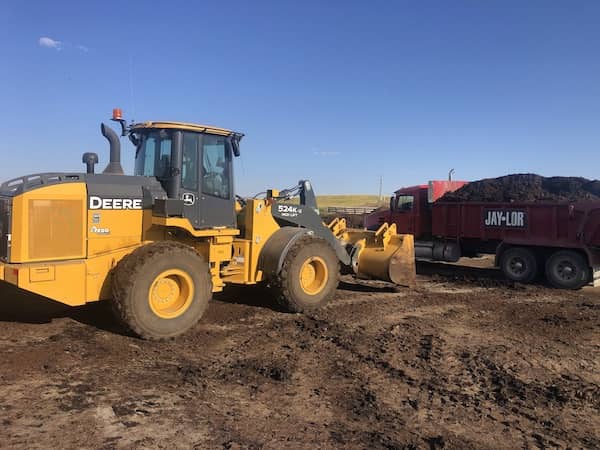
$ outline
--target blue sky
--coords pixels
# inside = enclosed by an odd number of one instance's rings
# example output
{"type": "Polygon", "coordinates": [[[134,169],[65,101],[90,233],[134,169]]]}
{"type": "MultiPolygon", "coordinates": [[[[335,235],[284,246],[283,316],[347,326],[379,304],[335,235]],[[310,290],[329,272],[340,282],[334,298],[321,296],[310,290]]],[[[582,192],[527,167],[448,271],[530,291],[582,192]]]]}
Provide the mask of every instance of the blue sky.
{"type": "MultiPolygon", "coordinates": [[[[0,120],[3,138],[0,142],[0,179],[42,171],[82,171],[81,155],[85,150],[99,153],[102,167],[107,163],[107,144],[99,132],[99,122],[108,119],[113,107],[122,107],[127,118],[137,120],[178,120],[212,124],[245,132],[241,157],[236,163],[237,192],[250,195],[267,187],[286,188],[302,178],[312,179],[318,194],[377,193],[381,175],[387,194],[398,187],[446,177],[452,167],[458,178],[471,180],[520,172],[600,178],[600,1],[328,1],[169,1],[158,7],[149,1],[105,2],[64,1],[46,2],[4,0],[0,6],[0,120]]],[[[124,140],[123,167],[131,172],[134,149],[124,140]]]]}

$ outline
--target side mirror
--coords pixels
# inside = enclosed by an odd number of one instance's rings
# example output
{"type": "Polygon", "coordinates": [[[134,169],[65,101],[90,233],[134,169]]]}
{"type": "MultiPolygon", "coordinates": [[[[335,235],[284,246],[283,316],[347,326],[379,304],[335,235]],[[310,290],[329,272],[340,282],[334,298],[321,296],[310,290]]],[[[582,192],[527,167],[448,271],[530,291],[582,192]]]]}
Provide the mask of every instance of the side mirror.
{"type": "Polygon", "coordinates": [[[244,134],[240,133],[234,133],[230,136],[233,153],[235,157],[239,157],[240,155],[240,141],[244,136],[244,134]]]}
{"type": "Polygon", "coordinates": [[[233,152],[235,157],[239,157],[240,155],[239,141],[235,139],[233,139],[232,142],[232,146],[233,152]]]}

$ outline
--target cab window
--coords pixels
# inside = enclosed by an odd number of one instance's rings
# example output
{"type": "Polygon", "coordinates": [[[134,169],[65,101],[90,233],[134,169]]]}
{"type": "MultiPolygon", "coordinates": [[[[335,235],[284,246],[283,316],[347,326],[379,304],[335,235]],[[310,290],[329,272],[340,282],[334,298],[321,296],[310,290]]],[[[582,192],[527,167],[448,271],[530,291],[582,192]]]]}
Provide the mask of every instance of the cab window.
{"type": "Polygon", "coordinates": [[[171,176],[170,170],[171,164],[171,139],[163,139],[160,141],[159,152],[159,156],[157,165],[156,176],[158,178],[167,178],[171,176]]]}
{"type": "Polygon", "coordinates": [[[170,134],[164,130],[148,132],[143,135],[137,149],[136,156],[134,174],[140,176],[156,177],[159,179],[164,179],[171,176],[171,139],[170,134]]]}
{"type": "Polygon", "coordinates": [[[136,175],[150,176],[154,176],[154,170],[156,154],[156,137],[149,137],[145,142],[144,148],[139,156],[139,170],[136,170],[136,175]]]}
{"type": "Polygon", "coordinates": [[[197,133],[184,132],[183,136],[181,184],[184,189],[196,191],[198,187],[198,144],[200,135],[197,133]]]}
{"type": "Polygon", "coordinates": [[[208,135],[204,135],[202,145],[202,190],[204,194],[225,199],[230,199],[230,183],[229,144],[226,137],[222,136],[208,135]]]}
{"type": "Polygon", "coordinates": [[[409,195],[398,195],[396,198],[396,210],[401,212],[404,211],[409,211],[413,209],[414,197],[415,196],[409,195]]]}

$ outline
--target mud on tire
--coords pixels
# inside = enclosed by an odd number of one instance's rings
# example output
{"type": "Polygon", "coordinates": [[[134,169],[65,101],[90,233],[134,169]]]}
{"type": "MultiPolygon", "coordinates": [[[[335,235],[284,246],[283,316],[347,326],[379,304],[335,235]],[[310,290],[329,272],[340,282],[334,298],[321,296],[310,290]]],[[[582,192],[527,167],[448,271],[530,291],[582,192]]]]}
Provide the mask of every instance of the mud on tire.
{"type": "Polygon", "coordinates": [[[296,242],[286,255],[280,272],[274,281],[273,286],[278,304],[288,312],[301,312],[319,308],[323,306],[332,298],[339,283],[339,261],[335,252],[325,240],[308,235],[301,238],[296,242]]]}
{"type": "Polygon", "coordinates": [[[162,340],[177,336],[185,332],[195,325],[205,312],[212,294],[212,282],[208,265],[204,258],[192,248],[177,242],[157,242],[139,248],[121,260],[114,270],[112,279],[113,311],[118,319],[129,329],[141,338],[152,340],[162,340]]]}

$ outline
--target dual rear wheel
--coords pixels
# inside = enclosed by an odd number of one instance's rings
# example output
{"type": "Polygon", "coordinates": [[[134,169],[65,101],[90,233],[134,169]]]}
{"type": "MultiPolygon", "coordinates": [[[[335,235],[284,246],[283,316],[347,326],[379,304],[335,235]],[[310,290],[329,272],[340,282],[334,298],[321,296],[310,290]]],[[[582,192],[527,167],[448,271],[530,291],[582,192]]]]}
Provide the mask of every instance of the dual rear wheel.
{"type": "Polygon", "coordinates": [[[545,260],[528,247],[512,247],[503,252],[500,261],[500,268],[507,278],[513,281],[524,283],[531,283],[539,274],[543,266],[546,278],[555,287],[566,289],[579,289],[589,282],[590,271],[586,259],[578,252],[571,250],[559,250],[554,252],[545,260]]]}
{"type": "Polygon", "coordinates": [[[547,260],[545,269],[546,277],[550,283],[559,288],[574,289],[579,289],[590,282],[590,271],[586,259],[580,254],[576,252],[568,250],[561,250],[552,254],[547,260]]]}

